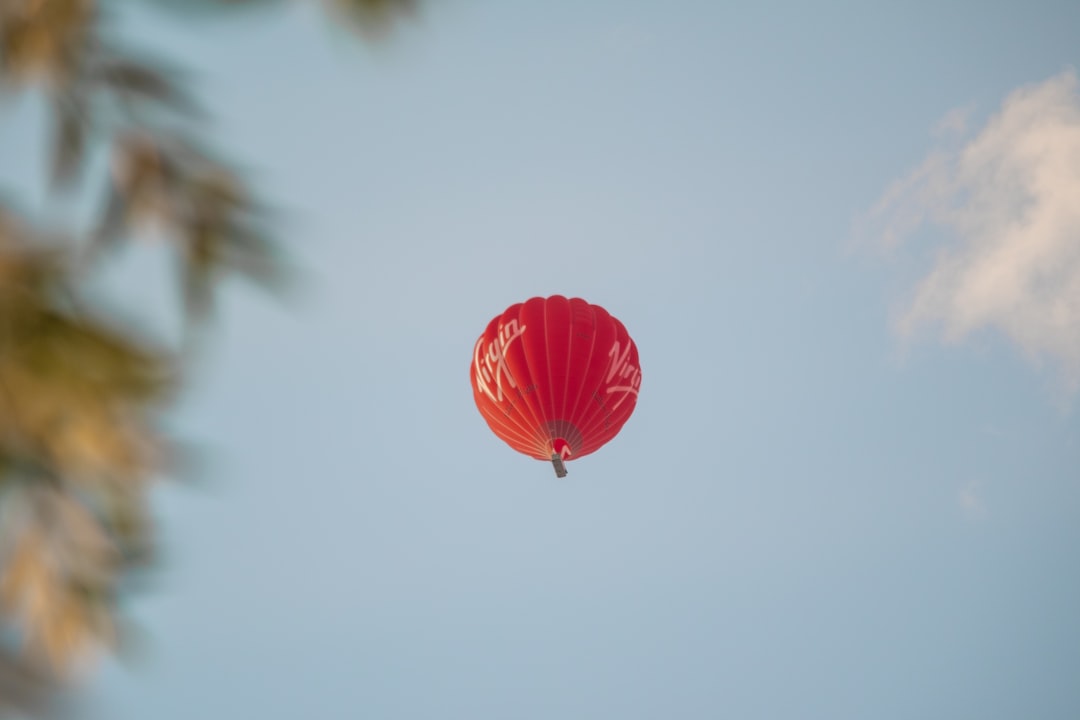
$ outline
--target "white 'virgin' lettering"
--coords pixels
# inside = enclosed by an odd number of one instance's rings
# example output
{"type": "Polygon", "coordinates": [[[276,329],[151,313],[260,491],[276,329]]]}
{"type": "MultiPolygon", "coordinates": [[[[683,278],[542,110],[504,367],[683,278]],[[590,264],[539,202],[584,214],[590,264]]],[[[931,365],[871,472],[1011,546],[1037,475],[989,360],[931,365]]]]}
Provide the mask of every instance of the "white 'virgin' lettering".
{"type": "Polygon", "coordinates": [[[641,382],[641,369],[629,363],[629,356],[632,345],[628,342],[620,357],[620,343],[616,339],[609,353],[610,362],[605,380],[606,383],[616,382],[620,384],[608,386],[606,390],[607,394],[622,393],[617,402],[612,406],[611,410],[616,409],[631,393],[636,399],[641,382]]]}
{"type": "Polygon", "coordinates": [[[506,348],[526,331],[526,325],[519,326],[516,319],[512,319],[500,326],[495,338],[483,351],[481,347],[483,338],[479,339],[474,349],[474,376],[478,388],[495,402],[501,402],[504,397],[503,387],[504,379],[509,388],[516,388],[516,383],[506,362],[506,348]]]}

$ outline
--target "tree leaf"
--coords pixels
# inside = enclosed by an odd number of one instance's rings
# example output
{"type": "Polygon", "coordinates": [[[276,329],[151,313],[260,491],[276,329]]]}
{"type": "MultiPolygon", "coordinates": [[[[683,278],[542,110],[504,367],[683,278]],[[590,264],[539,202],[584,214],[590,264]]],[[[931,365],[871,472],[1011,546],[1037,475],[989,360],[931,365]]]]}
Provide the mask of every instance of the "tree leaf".
{"type": "Polygon", "coordinates": [[[84,160],[86,147],[87,120],[82,99],[75,90],[57,96],[52,104],[54,125],[53,162],[51,181],[54,187],[67,187],[76,178],[84,160]]]}
{"type": "Polygon", "coordinates": [[[86,50],[93,42],[96,17],[95,4],[89,0],[5,0],[0,6],[0,56],[4,75],[7,79],[23,81],[42,80],[49,82],[53,87],[68,85],[70,80],[77,75],[79,61],[86,56],[86,50]]]}
{"type": "Polygon", "coordinates": [[[58,683],[48,673],[37,667],[26,658],[0,643],[0,717],[9,717],[11,713],[17,713],[16,717],[28,716],[45,718],[54,716],[58,710],[59,688],[58,683]]]}
{"type": "Polygon", "coordinates": [[[172,110],[191,115],[200,114],[200,109],[192,97],[173,79],[178,73],[145,59],[136,59],[131,56],[109,58],[99,63],[95,69],[94,79],[126,101],[149,101],[161,104],[172,110]]]}
{"type": "Polygon", "coordinates": [[[383,36],[398,20],[415,15],[419,8],[419,0],[327,0],[330,12],[345,18],[353,28],[369,38],[383,36]]]}

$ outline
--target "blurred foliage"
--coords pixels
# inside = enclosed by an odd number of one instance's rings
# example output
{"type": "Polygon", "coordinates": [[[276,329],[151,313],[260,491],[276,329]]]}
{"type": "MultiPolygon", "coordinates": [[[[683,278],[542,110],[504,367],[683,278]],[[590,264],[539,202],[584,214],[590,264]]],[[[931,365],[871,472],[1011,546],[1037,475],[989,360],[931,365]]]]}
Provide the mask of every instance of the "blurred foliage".
{"type": "MultiPolygon", "coordinates": [[[[270,226],[270,213],[245,177],[205,145],[204,113],[174,67],[117,43],[108,31],[112,14],[123,10],[118,0],[0,0],[0,93],[37,93],[49,106],[49,195],[90,193],[86,158],[97,148],[111,158],[105,193],[91,223],[59,232],[48,231],[0,197],[0,714],[50,715],[74,671],[105,649],[118,649],[124,637],[121,603],[125,578],[153,562],[154,532],[148,509],[151,483],[171,473],[176,442],[162,428],[162,420],[180,389],[185,348],[156,345],[95,303],[87,289],[120,246],[150,231],[164,235],[174,247],[177,300],[190,329],[201,327],[212,313],[214,292],[225,278],[238,275],[278,290],[290,275],[270,226]]],[[[417,11],[417,0],[323,0],[326,11],[366,36],[376,36],[417,11]]],[[[286,0],[141,0],[182,13],[280,5],[286,0]]]]}
{"type": "MultiPolygon", "coordinates": [[[[418,11],[422,0],[318,0],[333,19],[343,21],[347,27],[367,37],[381,36],[399,21],[413,17],[418,11]]],[[[148,0],[159,5],[179,12],[194,13],[225,10],[246,10],[281,5],[292,0],[148,0]]]]}

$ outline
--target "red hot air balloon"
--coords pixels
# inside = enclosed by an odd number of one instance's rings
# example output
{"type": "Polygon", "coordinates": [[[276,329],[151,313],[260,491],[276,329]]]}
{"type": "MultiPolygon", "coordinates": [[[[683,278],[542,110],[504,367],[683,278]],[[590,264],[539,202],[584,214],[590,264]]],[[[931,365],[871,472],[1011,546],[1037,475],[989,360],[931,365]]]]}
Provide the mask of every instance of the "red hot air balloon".
{"type": "Polygon", "coordinates": [[[636,347],[622,323],[603,308],[581,299],[556,295],[546,298],[535,297],[511,306],[492,320],[475,344],[470,375],[476,404],[492,431],[514,449],[533,458],[552,461],[559,478],[566,475],[565,462],[594,452],[616,436],[635,408],[642,376],[636,347]]]}

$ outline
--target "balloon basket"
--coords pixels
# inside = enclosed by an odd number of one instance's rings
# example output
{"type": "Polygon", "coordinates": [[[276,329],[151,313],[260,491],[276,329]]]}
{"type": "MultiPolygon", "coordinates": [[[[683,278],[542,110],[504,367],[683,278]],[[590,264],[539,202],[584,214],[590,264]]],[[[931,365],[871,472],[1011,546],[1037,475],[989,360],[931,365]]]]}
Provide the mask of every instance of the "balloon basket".
{"type": "Polygon", "coordinates": [[[554,467],[556,475],[559,479],[567,476],[567,472],[564,461],[557,453],[553,453],[551,457],[551,461],[554,467]]]}

